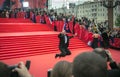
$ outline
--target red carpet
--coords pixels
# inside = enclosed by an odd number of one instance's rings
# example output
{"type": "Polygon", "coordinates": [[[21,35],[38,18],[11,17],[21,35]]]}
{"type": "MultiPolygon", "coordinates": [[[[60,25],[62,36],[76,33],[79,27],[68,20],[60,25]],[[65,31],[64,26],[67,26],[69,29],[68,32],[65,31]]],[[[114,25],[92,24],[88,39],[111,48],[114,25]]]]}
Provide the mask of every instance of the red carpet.
{"type": "Polygon", "coordinates": [[[0,48],[0,60],[8,64],[9,65],[13,65],[19,62],[19,61],[23,61],[30,60],[31,62],[31,66],[30,71],[34,76],[35,77],[47,77],[47,70],[53,67],[53,65],[57,62],[61,60],[65,60],[72,61],[75,55],[77,55],[77,54],[87,50],[91,50],[91,48],[89,47],[81,41],[76,37],[72,39],[71,38],[70,45],[70,50],[72,51],[72,55],[68,56],[64,57],[66,58],[56,59],[54,58],[55,54],[60,52],[58,48],[58,41],[59,41],[57,36],[58,34],[58,32],[49,31],[45,31],[43,32],[30,32],[12,33],[1,33],[0,40],[1,41],[0,48]]]}
{"type": "MultiPolygon", "coordinates": [[[[93,49],[89,47],[83,42],[76,37],[72,39],[71,39],[70,43],[70,47],[69,47],[72,53],[72,55],[64,57],[65,58],[56,59],[54,58],[55,54],[60,52],[58,48],[58,45],[59,41],[57,36],[58,34],[58,32],[51,31],[51,30],[47,25],[41,24],[36,24],[30,23],[28,24],[24,23],[20,23],[23,22],[25,21],[20,20],[19,23],[2,23],[0,25],[0,60],[8,64],[9,65],[13,65],[21,61],[31,60],[31,66],[30,71],[33,76],[34,74],[34,77],[47,77],[47,73],[48,69],[52,68],[56,62],[60,61],[61,60],[66,60],[72,62],[75,56],[85,51],[89,51],[93,49]]],[[[111,50],[110,48],[110,50],[112,54],[114,59],[118,62],[120,62],[120,58],[119,56],[120,52],[119,51],[111,50]]],[[[12,21],[10,21],[10,22],[14,22],[12,21]]],[[[17,22],[17,20],[15,21],[17,22]]]]}
{"type": "Polygon", "coordinates": [[[39,24],[29,23],[0,23],[0,33],[4,33],[7,32],[7,33],[12,32],[28,32],[41,31],[52,31],[52,29],[45,24],[41,24],[37,23],[39,24]]]}
{"type": "MultiPolygon", "coordinates": [[[[50,33],[50,30],[48,34],[47,34],[43,32],[39,32],[40,34],[35,35],[35,32],[33,32],[33,35],[27,35],[26,35],[24,31],[23,35],[19,36],[20,35],[16,36],[17,34],[12,36],[12,34],[16,34],[15,33],[11,33],[11,37],[10,35],[8,36],[1,36],[0,39],[1,42],[0,47],[0,60],[5,59],[16,58],[28,56],[39,55],[41,55],[50,53],[54,53],[59,52],[58,45],[59,41],[57,36],[58,34],[58,33],[51,31],[50,33]]],[[[76,38],[71,39],[70,46],[69,48],[72,49],[82,48],[89,47],[81,41],[76,37],[76,38]]],[[[28,32],[26,33],[28,34],[28,32]]],[[[32,33],[31,31],[30,33],[32,33]]]]}
{"type": "Polygon", "coordinates": [[[30,71],[32,75],[33,73],[34,77],[47,77],[47,73],[48,69],[52,68],[56,62],[60,61],[61,60],[66,60],[72,62],[73,58],[79,53],[83,52],[87,50],[91,50],[91,48],[83,49],[85,48],[82,49],[81,47],[80,49],[74,50],[72,50],[72,55],[64,57],[65,58],[62,58],[58,59],[60,58],[56,59],[54,58],[55,54],[55,53],[48,54],[35,56],[24,57],[11,59],[1,60],[4,62],[10,65],[12,65],[18,63],[20,61],[24,61],[25,62],[27,60],[31,60],[31,66],[30,71]]]}
{"type": "Polygon", "coordinates": [[[30,19],[18,18],[0,18],[0,23],[33,23],[30,19]]]}
{"type": "MultiPolygon", "coordinates": [[[[55,53],[40,55],[34,56],[24,57],[11,59],[1,60],[4,62],[10,65],[13,65],[21,61],[25,61],[24,62],[27,60],[31,60],[31,66],[30,71],[32,75],[33,73],[34,77],[47,77],[47,70],[53,67],[55,63],[56,63],[61,60],[66,60],[72,62],[75,56],[79,54],[80,53],[84,52],[85,51],[89,51],[93,49],[89,48],[79,48],[81,49],[71,50],[72,51],[72,55],[64,57],[65,58],[62,58],[58,59],[60,58],[56,59],[54,58],[55,54],[55,53]]],[[[115,61],[116,60],[118,62],[120,62],[120,57],[119,56],[120,52],[119,51],[111,50],[110,48],[113,57],[115,61]]]]}

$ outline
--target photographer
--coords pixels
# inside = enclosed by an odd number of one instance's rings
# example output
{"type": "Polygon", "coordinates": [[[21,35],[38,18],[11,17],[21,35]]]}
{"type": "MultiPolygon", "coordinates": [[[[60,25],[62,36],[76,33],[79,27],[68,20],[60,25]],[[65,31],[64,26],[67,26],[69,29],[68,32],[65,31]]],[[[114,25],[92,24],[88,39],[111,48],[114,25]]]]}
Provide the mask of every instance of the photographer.
{"type": "Polygon", "coordinates": [[[21,62],[17,65],[19,66],[15,68],[16,69],[10,70],[8,65],[2,62],[0,62],[0,77],[10,77],[12,72],[17,72],[19,77],[32,77],[32,76],[29,72],[25,66],[23,62],[21,62]]]}
{"type": "Polygon", "coordinates": [[[101,48],[97,48],[92,51],[98,54],[107,60],[105,61],[108,62],[109,62],[109,67],[110,65],[111,69],[107,70],[107,77],[120,77],[120,66],[119,68],[120,65],[117,65],[117,64],[113,59],[110,52],[107,50],[105,50],[101,48]]]}
{"type": "Polygon", "coordinates": [[[119,68],[117,64],[113,59],[111,53],[107,50],[105,50],[101,48],[97,48],[92,51],[98,54],[107,60],[108,63],[109,61],[109,66],[110,64],[111,69],[119,69],[119,68]]]}

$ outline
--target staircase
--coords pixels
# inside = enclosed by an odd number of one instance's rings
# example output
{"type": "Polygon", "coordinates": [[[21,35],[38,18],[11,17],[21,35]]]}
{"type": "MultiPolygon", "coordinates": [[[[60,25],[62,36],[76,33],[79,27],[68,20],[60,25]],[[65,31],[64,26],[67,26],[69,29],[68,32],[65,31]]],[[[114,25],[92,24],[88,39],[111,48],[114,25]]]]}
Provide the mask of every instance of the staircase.
{"type": "MultiPolygon", "coordinates": [[[[60,52],[58,47],[59,41],[58,36],[58,32],[48,31],[50,32],[45,33],[41,31],[39,35],[38,34],[36,35],[26,35],[22,36],[24,35],[18,36],[20,35],[16,36],[1,36],[0,39],[1,43],[0,41],[0,60],[15,58],[25,57],[29,56],[40,55],[54,53],[58,53],[60,52]]],[[[74,39],[73,37],[70,41],[70,47],[69,45],[70,50],[75,49],[88,47],[87,45],[76,37],[74,39]]],[[[24,32],[23,34],[25,34],[24,32]]]]}
{"type": "MultiPolygon", "coordinates": [[[[59,46],[58,48],[59,41],[58,36],[59,32],[56,32],[52,31],[52,30],[47,24],[43,24],[37,23],[38,24],[30,23],[32,22],[26,19],[0,19],[0,20],[4,20],[4,22],[1,22],[0,25],[0,60],[2,60],[16,58],[31,56],[47,54],[54,53],[58,53],[60,52],[59,50],[59,46]],[[12,21],[15,20],[14,22],[12,21]]],[[[70,50],[83,48],[87,48],[88,46],[83,42],[76,37],[70,40],[70,47],[69,45],[70,50]]]]}

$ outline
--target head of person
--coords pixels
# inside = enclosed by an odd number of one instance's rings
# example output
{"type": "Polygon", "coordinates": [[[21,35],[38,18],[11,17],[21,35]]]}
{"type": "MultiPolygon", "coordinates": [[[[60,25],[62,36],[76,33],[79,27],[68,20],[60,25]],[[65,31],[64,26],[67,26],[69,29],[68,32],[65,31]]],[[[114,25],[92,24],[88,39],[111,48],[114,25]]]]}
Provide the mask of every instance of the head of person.
{"type": "Polygon", "coordinates": [[[65,30],[64,30],[60,33],[63,34],[67,34],[65,30]]]}
{"type": "Polygon", "coordinates": [[[70,62],[66,61],[58,61],[60,62],[56,63],[51,72],[51,77],[72,77],[72,64],[70,62]]]}
{"type": "Polygon", "coordinates": [[[10,77],[11,71],[8,67],[8,65],[2,62],[0,62],[0,77],[10,77]]]}
{"type": "Polygon", "coordinates": [[[95,31],[95,33],[98,33],[98,31],[95,31]]]}
{"type": "Polygon", "coordinates": [[[105,49],[101,48],[96,48],[92,51],[94,52],[106,59],[108,62],[109,60],[109,56],[106,51],[105,49]]]}
{"type": "Polygon", "coordinates": [[[107,73],[107,64],[105,60],[106,59],[104,59],[99,55],[95,53],[91,52],[84,52],[80,54],[75,57],[73,61],[73,76],[76,77],[106,77],[107,73]]]}

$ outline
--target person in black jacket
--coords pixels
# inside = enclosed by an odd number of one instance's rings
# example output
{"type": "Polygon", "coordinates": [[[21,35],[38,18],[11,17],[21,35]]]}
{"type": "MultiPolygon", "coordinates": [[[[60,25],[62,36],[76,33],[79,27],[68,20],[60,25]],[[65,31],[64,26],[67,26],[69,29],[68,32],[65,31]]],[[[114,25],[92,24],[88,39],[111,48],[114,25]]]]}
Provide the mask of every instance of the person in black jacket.
{"type": "MultiPolygon", "coordinates": [[[[11,73],[16,72],[17,72],[18,76],[19,77],[33,77],[29,72],[24,63],[23,62],[19,62],[18,65],[17,63],[18,67],[15,67],[15,68],[11,70],[8,65],[3,62],[0,62],[0,77],[11,77],[11,73]]],[[[13,76],[12,75],[12,77],[13,77],[13,76]]],[[[15,77],[16,77],[16,76],[15,75],[15,77]]]]}
{"type": "Polygon", "coordinates": [[[69,36],[65,33],[67,32],[62,32],[58,35],[59,41],[60,39],[59,44],[59,48],[61,52],[60,54],[56,54],[55,57],[55,58],[59,57],[63,57],[67,55],[71,55],[71,53],[69,49],[68,50],[69,44],[69,40],[73,37],[75,36],[69,36]]]}
{"type": "Polygon", "coordinates": [[[118,65],[117,64],[113,59],[111,53],[109,51],[102,48],[97,48],[92,51],[98,54],[107,60],[108,63],[109,61],[109,67],[110,65],[111,69],[119,69],[118,65]]]}
{"type": "Polygon", "coordinates": [[[120,77],[120,68],[117,63],[113,60],[111,53],[107,50],[101,48],[97,48],[92,51],[98,54],[107,60],[105,61],[110,63],[109,64],[109,65],[111,69],[107,70],[107,77],[120,77]]]}

